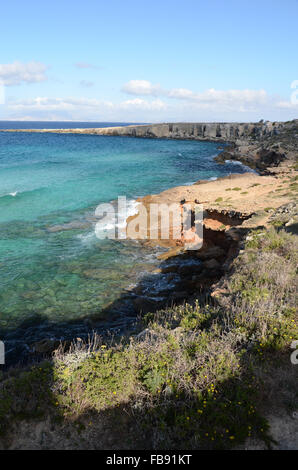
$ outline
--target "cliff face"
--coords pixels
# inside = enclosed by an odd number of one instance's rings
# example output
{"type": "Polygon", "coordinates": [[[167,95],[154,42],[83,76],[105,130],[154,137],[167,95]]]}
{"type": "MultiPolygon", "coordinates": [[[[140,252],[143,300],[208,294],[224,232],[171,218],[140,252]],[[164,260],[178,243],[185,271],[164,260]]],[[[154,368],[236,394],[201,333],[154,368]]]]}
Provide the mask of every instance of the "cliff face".
{"type": "Polygon", "coordinates": [[[220,163],[228,159],[241,161],[245,164],[261,172],[266,173],[271,171],[267,168],[279,166],[283,162],[287,160],[293,161],[297,159],[297,148],[298,120],[294,120],[289,122],[265,122],[261,121],[257,123],[175,123],[144,125],[98,129],[94,129],[90,132],[102,135],[127,136],[150,138],[189,139],[203,141],[211,141],[226,142],[230,144],[223,152],[215,158],[220,163]]]}
{"type": "Polygon", "coordinates": [[[25,132],[41,132],[64,133],[76,133],[119,136],[129,136],[149,138],[162,138],[185,139],[221,141],[222,142],[236,142],[239,140],[259,140],[277,135],[284,127],[286,123],[278,122],[274,123],[267,121],[265,122],[261,121],[257,123],[168,123],[141,125],[135,125],[116,127],[99,128],[55,129],[12,129],[4,131],[25,132]]]}
{"type": "Polygon", "coordinates": [[[130,126],[105,128],[94,130],[97,133],[103,135],[122,135],[140,137],[184,139],[205,140],[236,142],[239,139],[258,139],[276,134],[281,126],[282,128],[282,123],[261,122],[259,123],[174,123],[130,126]]]}
{"type": "Polygon", "coordinates": [[[216,159],[219,163],[228,159],[241,161],[247,165],[267,174],[269,167],[278,166],[284,161],[296,161],[297,155],[298,119],[287,122],[279,122],[261,121],[257,123],[169,123],[101,128],[53,129],[10,129],[3,132],[39,132],[106,135],[111,136],[125,136],[145,138],[189,139],[193,140],[226,142],[230,144],[216,159]]]}

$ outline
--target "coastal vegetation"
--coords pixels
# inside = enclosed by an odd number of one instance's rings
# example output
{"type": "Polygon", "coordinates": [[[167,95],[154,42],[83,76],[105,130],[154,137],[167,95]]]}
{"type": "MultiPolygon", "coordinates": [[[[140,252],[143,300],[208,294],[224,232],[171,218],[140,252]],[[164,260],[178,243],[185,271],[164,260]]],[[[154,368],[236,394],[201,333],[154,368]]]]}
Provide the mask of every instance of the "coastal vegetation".
{"type": "MultiPolygon", "coordinates": [[[[239,125],[234,129],[228,124],[221,124],[221,139],[229,141],[233,130],[237,143],[220,154],[218,162],[228,159],[240,160],[261,172],[262,176],[253,172],[170,189],[141,199],[142,204],[204,201],[204,243],[201,250],[188,254],[172,240],[160,245],[169,250],[158,256],[160,267],[156,272],[179,278],[173,292],[167,292],[167,302],[162,305],[139,285],[133,295],[138,321],[126,335],[105,337],[92,334],[87,342],[78,336],[71,345],[63,343],[51,354],[46,353],[44,359],[26,367],[12,367],[1,373],[0,380],[0,448],[71,449],[184,449],[296,448],[298,399],[297,388],[297,365],[291,362],[292,348],[298,337],[297,295],[297,205],[296,144],[297,120],[287,123],[239,125]]],[[[156,137],[210,139],[215,128],[213,123],[205,129],[200,125],[180,124],[175,128],[169,125],[141,126],[87,131],[94,133],[156,137]]]]}
{"type": "Polygon", "coordinates": [[[138,325],[139,333],[119,340],[104,341],[95,335],[87,344],[78,339],[68,351],[57,350],[51,359],[24,369],[12,368],[0,377],[0,429],[3,446],[9,446],[13,435],[24,419],[33,426],[38,422],[49,420],[57,438],[56,447],[72,439],[76,448],[84,447],[84,438],[91,448],[108,448],[121,435],[123,448],[179,449],[186,448],[222,449],[241,445],[249,438],[256,438],[269,446],[274,445],[267,419],[268,411],[278,408],[292,414],[297,408],[297,391],[294,367],[290,362],[290,344],[298,335],[297,314],[295,308],[295,295],[297,256],[297,240],[295,235],[287,233],[283,224],[278,227],[271,224],[271,229],[253,229],[246,238],[244,250],[234,261],[230,275],[220,282],[219,288],[202,302],[197,301],[147,314],[138,325]],[[110,436],[91,434],[100,422],[104,422],[110,436]]]}

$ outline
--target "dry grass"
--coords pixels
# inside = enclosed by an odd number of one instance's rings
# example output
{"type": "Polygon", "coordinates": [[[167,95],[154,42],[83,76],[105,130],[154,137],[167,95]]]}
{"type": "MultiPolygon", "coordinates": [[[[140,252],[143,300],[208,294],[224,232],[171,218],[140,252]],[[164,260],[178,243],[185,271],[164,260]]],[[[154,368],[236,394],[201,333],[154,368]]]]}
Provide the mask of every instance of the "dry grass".
{"type": "MultiPolygon", "coordinates": [[[[0,415],[5,426],[21,417],[15,411],[17,401],[19,407],[33,394],[36,401],[33,409],[58,420],[81,422],[92,416],[92,420],[110,419],[117,410],[118,417],[126,417],[122,430],[132,443],[136,434],[144,448],[158,449],[229,448],[235,444],[243,443],[247,437],[254,436],[270,444],[268,426],[263,416],[264,405],[270,398],[270,387],[285,398],[280,401],[292,410],[297,407],[293,371],[287,373],[286,361],[289,366],[290,345],[293,338],[298,338],[297,315],[295,310],[296,286],[297,242],[295,236],[273,229],[269,231],[256,231],[250,234],[243,254],[236,259],[232,274],[225,283],[225,293],[216,305],[210,300],[201,305],[197,302],[146,315],[140,330],[146,328],[142,333],[119,343],[112,340],[107,345],[97,336],[91,337],[86,345],[79,338],[68,352],[59,350],[51,362],[41,367],[34,367],[1,382],[0,397],[0,415]],[[274,378],[274,388],[271,382],[280,369],[284,371],[282,377],[288,391],[274,378]],[[21,398],[16,392],[22,387],[21,398]]],[[[115,431],[110,430],[111,434],[120,432],[115,422],[115,431]]]]}

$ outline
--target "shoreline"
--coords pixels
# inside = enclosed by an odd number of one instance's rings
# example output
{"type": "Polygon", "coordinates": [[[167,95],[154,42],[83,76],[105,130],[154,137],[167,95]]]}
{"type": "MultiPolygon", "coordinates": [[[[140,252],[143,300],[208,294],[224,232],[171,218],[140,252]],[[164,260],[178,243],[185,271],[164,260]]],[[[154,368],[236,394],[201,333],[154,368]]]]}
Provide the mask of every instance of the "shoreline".
{"type": "MultiPolygon", "coordinates": [[[[184,199],[191,202],[197,201],[204,203],[205,216],[204,225],[204,236],[206,242],[200,251],[200,255],[206,262],[206,270],[195,267],[193,274],[189,268],[186,278],[182,276],[177,295],[169,290],[169,302],[149,301],[150,293],[143,294],[138,278],[136,281],[136,288],[138,301],[134,303],[137,315],[143,313],[149,309],[157,309],[177,301],[185,301],[192,297],[197,289],[207,289],[222,275],[237,251],[238,242],[245,232],[261,222],[266,224],[270,217],[270,212],[265,212],[268,207],[272,210],[282,204],[287,204],[291,198],[284,196],[275,198],[274,191],[278,189],[280,167],[272,167],[267,176],[263,175],[261,170],[255,168],[255,173],[233,174],[212,180],[200,180],[189,185],[185,184],[181,186],[171,187],[157,194],[144,196],[135,201],[134,205],[142,202],[147,206],[150,202],[167,203],[179,202],[184,199]],[[255,217],[255,212],[262,211],[262,214],[255,217]],[[264,185],[268,188],[264,191],[259,191],[264,185]],[[256,204],[254,200],[255,196],[259,197],[256,204]],[[191,279],[192,276],[198,276],[195,280],[191,279]],[[224,257],[222,250],[226,252],[224,257]],[[224,265],[224,269],[219,268],[224,265]]],[[[164,263],[172,258],[179,263],[179,256],[183,264],[185,257],[197,259],[193,253],[185,255],[182,245],[173,241],[156,240],[152,241],[142,241],[146,246],[159,247],[169,250],[161,255],[160,262],[164,263]]],[[[172,268],[163,265],[159,273],[166,271],[177,274],[180,266],[172,268]]],[[[56,346],[56,341],[48,343],[48,353],[56,346]]],[[[133,220],[139,213],[136,213],[128,219],[133,220]]],[[[92,328],[93,322],[91,317],[88,321],[92,328]]],[[[97,326],[101,331],[109,328],[97,326]]],[[[239,164],[246,164],[239,159],[239,164]]],[[[115,327],[112,320],[110,327],[115,327]]],[[[55,226],[48,231],[56,230],[55,226]]],[[[135,295],[132,289],[129,294],[135,295]]],[[[214,157],[216,161],[220,154],[214,157]]],[[[104,325],[107,319],[103,318],[104,325]]],[[[128,126],[134,129],[136,126],[128,126]]],[[[64,128],[60,131],[64,133],[64,128]]]]}
{"type": "Polygon", "coordinates": [[[122,136],[144,138],[208,141],[228,144],[216,158],[219,163],[229,160],[239,161],[252,168],[266,174],[271,167],[278,166],[285,160],[295,160],[296,144],[295,134],[298,130],[298,119],[287,122],[279,122],[261,121],[257,123],[224,123],[220,122],[210,123],[168,123],[145,125],[133,125],[117,127],[95,128],[49,129],[0,129],[0,132],[52,133],[61,134],[75,134],[109,136],[122,136]]]}
{"type": "MultiPolygon", "coordinates": [[[[138,276],[135,280],[133,288],[129,288],[130,295],[135,297],[137,301],[133,301],[133,306],[136,310],[128,316],[127,321],[124,325],[125,316],[120,311],[119,319],[115,318],[115,310],[114,301],[111,307],[112,312],[111,317],[105,313],[101,316],[98,314],[91,315],[82,320],[88,330],[87,332],[83,324],[81,335],[86,338],[89,332],[94,328],[106,337],[110,332],[118,330],[122,333],[133,327],[132,316],[135,320],[139,314],[153,305],[156,308],[168,303],[154,300],[152,302],[147,298],[152,297],[147,284],[144,289],[144,296],[141,290],[140,283],[143,279],[138,276]],[[135,294],[134,287],[139,292],[135,294]]],[[[29,364],[33,361],[38,360],[45,355],[50,354],[55,348],[60,340],[60,337],[52,334],[53,340],[48,339],[50,335],[45,329],[42,336],[36,335],[36,337],[27,343],[28,348],[28,356],[24,360],[24,364],[29,364]],[[36,350],[36,354],[31,353],[36,350]]],[[[46,231],[50,233],[71,230],[75,228],[85,228],[89,225],[92,226],[92,217],[87,217],[88,220],[75,220],[61,224],[46,227],[46,231]]],[[[61,342],[67,344],[70,342],[69,335],[61,336],[61,342]]],[[[130,200],[128,204],[134,208],[138,204],[137,200],[130,200]]],[[[170,302],[174,301],[173,292],[173,288],[169,288],[168,293],[171,298],[170,302]]],[[[124,301],[128,291],[125,289],[120,297],[121,302],[124,301]]],[[[159,261],[156,254],[155,270],[159,270],[159,261]]],[[[81,320],[73,321],[74,325],[69,325],[78,330],[77,325],[81,320]]],[[[153,249],[152,253],[159,251],[163,252],[166,248],[161,246],[161,250],[153,249]]],[[[17,361],[17,356],[10,365],[14,366],[17,361]]],[[[75,338],[78,334],[76,331],[71,339],[75,338]]],[[[148,269],[147,276],[153,274],[148,269]]],[[[89,277],[92,279],[92,272],[89,277]]],[[[135,215],[135,210],[132,211],[135,215]]],[[[152,283],[153,288],[155,283],[152,283]]]]}
{"type": "MultiPolygon", "coordinates": [[[[297,150],[285,139],[282,146],[287,153],[280,163],[272,162],[260,173],[233,174],[213,181],[202,180],[188,186],[178,186],[140,199],[146,206],[152,202],[167,203],[184,200],[204,203],[204,245],[199,251],[187,253],[173,241],[159,257],[160,265],[156,273],[180,279],[165,303],[148,296],[148,287],[139,282],[129,293],[139,313],[136,324],[123,335],[109,338],[94,336],[85,342],[80,337],[71,344],[42,344],[50,350],[41,355],[39,363],[9,370],[2,375],[0,394],[0,415],[5,433],[0,440],[0,448],[45,448],[51,442],[51,448],[79,448],[106,449],[111,447],[130,449],[141,448],[156,449],[156,435],[166,448],[211,449],[266,449],[272,447],[279,449],[297,449],[297,418],[287,401],[295,401],[297,377],[289,359],[291,339],[297,335],[297,314],[295,310],[295,285],[297,233],[297,162],[297,150]],[[19,418],[19,407],[26,412],[19,418]],[[41,429],[45,438],[39,439],[41,429]]],[[[125,293],[114,306],[116,314],[127,297],[125,293]]]]}

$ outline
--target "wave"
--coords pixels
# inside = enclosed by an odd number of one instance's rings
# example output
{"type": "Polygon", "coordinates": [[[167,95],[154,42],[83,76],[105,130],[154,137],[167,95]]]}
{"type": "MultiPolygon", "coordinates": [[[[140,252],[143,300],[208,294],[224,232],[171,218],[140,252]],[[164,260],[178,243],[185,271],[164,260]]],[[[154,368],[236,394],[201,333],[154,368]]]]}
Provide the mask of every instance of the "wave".
{"type": "Polygon", "coordinates": [[[227,160],[224,162],[231,164],[244,166],[242,162],[235,160],[227,160]]]}
{"type": "Polygon", "coordinates": [[[16,197],[19,192],[17,191],[13,192],[12,192],[4,194],[1,196],[0,197],[1,198],[7,198],[16,197]]]}
{"type": "Polygon", "coordinates": [[[124,232],[127,225],[127,219],[132,216],[136,215],[138,212],[138,207],[140,203],[135,200],[129,200],[126,204],[122,211],[117,212],[116,200],[111,202],[115,210],[108,213],[104,216],[104,218],[98,221],[95,226],[95,233],[98,238],[106,238],[102,236],[112,234],[115,229],[119,232],[124,232]]]}
{"type": "Polygon", "coordinates": [[[17,197],[18,198],[27,196],[29,194],[44,190],[48,189],[45,187],[39,187],[41,188],[30,189],[22,191],[14,191],[1,195],[0,196],[0,200],[2,199],[9,198],[9,199],[17,197]]]}
{"type": "Polygon", "coordinates": [[[81,234],[77,235],[77,238],[80,239],[83,244],[90,244],[95,239],[95,235],[94,231],[93,231],[86,234],[81,234]]]}
{"type": "Polygon", "coordinates": [[[1,195],[0,198],[0,200],[11,200],[11,199],[16,197],[19,193],[20,192],[17,191],[13,192],[1,195]]]}
{"type": "Polygon", "coordinates": [[[255,173],[257,172],[240,161],[236,160],[227,160],[224,162],[229,164],[236,165],[243,167],[247,172],[249,172],[255,173]]]}

